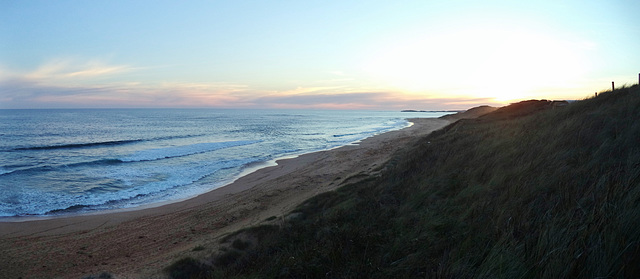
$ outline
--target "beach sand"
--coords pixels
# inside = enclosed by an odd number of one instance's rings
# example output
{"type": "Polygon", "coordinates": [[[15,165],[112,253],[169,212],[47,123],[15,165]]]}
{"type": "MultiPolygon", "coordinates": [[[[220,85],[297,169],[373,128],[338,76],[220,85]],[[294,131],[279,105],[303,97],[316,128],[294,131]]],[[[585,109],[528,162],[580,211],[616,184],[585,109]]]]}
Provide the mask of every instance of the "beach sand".
{"type": "Polygon", "coordinates": [[[108,272],[119,278],[163,278],[162,269],[178,259],[188,256],[199,257],[212,254],[216,249],[220,238],[239,229],[263,223],[267,219],[281,220],[293,209],[305,200],[320,193],[328,191],[370,175],[374,175],[394,153],[402,148],[413,139],[444,127],[450,121],[439,119],[417,118],[411,127],[378,135],[364,140],[356,145],[350,145],[331,150],[312,153],[289,159],[279,160],[276,165],[260,169],[245,176],[228,185],[191,199],[151,208],[98,214],[16,222],[0,222],[0,278],[76,278],[108,272]]]}

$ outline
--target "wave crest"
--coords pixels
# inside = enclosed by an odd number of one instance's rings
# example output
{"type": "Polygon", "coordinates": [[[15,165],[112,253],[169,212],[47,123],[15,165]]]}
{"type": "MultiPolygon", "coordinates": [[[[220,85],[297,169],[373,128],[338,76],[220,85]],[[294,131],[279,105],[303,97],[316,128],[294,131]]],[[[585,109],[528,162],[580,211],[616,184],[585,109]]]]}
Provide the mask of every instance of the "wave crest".
{"type": "Polygon", "coordinates": [[[162,148],[152,149],[139,151],[127,157],[118,159],[123,162],[128,162],[151,161],[179,157],[208,152],[231,147],[248,145],[257,143],[261,141],[230,141],[226,142],[202,143],[181,146],[162,148]]]}

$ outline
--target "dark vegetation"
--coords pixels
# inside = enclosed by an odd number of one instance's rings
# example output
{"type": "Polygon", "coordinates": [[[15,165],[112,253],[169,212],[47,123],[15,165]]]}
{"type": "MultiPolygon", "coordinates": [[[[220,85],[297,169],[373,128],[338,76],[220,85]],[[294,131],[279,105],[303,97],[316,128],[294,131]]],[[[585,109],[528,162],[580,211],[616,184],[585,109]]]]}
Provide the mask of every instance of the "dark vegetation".
{"type": "Polygon", "coordinates": [[[94,275],[83,277],[83,279],[111,279],[115,278],[109,273],[107,272],[103,272],[98,275],[94,275]]]}
{"type": "Polygon", "coordinates": [[[278,226],[263,226],[238,232],[222,241],[232,244],[205,265],[200,261],[190,259],[174,264],[173,269],[199,268],[192,278],[546,278],[640,278],[640,120],[640,91],[638,85],[600,94],[596,97],[558,107],[547,101],[527,101],[502,108],[478,118],[461,120],[418,140],[389,162],[381,177],[370,178],[312,198],[293,211],[297,217],[278,226]]]}
{"type": "Polygon", "coordinates": [[[441,117],[440,118],[452,121],[456,121],[462,119],[471,119],[476,118],[480,116],[494,111],[499,108],[484,105],[486,106],[481,106],[473,108],[470,109],[466,111],[453,114],[446,115],[441,117]]]}

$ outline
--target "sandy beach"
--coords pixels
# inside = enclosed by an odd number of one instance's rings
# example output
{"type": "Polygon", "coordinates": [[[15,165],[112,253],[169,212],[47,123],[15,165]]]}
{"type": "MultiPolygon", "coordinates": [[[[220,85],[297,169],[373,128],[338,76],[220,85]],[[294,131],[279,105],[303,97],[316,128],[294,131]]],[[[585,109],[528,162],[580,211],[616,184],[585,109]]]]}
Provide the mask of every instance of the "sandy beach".
{"type": "Polygon", "coordinates": [[[37,220],[14,220],[0,223],[0,278],[80,278],[106,271],[119,278],[163,278],[162,269],[181,257],[207,255],[216,251],[218,240],[225,235],[242,228],[263,223],[267,219],[277,222],[304,200],[320,193],[333,190],[350,182],[375,174],[393,154],[414,138],[444,127],[450,121],[439,119],[419,119],[410,119],[415,124],[408,128],[378,135],[364,140],[358,144],[345,146],[331,150],[312,153],[289,159],[279,160],[277,165],[259,169],[228,185],[191,199],[150,208],[135,210],[37,220]]]}

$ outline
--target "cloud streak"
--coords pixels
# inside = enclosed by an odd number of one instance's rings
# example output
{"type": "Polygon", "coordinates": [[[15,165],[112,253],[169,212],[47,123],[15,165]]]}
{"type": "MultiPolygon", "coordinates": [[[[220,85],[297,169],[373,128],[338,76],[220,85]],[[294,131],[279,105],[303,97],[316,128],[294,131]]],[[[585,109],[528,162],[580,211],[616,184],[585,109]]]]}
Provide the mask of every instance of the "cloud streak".
{"type": "Polygon", "coordinates": [[[271,108],[294,109],[361,109],[384,110],[419,109],[460,109],[476,103],[491,104],[491,99],[462,99],[457,96],[449,98],[428,98],[423,95],[412,95],[378,89],[366,89],[347,86],[348,82],[312,83],[318,86],[307,87],[283,88],[279,90],[268,90],[254,87],[244,84],[221,82],[168,82],[154,83],[114,81],[109,80],[123,80],[120,76],[142,69],[127,65],[112,65],[97,60],[85,62],[67,59],[58,59],[45,63],[31,72],[23,73],[0,72],[0,108],[104,108],[133,107],[137,108],[166,107],[192,108],[199,107],[226,108],[271,108]]]}
{"type": "Polygon", "coordinates": [[[71,108],[75,107],[92,108],[133,107],[137,108],[166,107],[194,108],[199,107],[226,108],[270,108],[293,109],[361,109],[384,110],[417,109],[461,109],[477,103],[492,104],[491,99],[430,98],[419,98],[391,92],[373,92],[365,91],[341,93],[339,88],[299,88],[278,92],[259,90],[243,85],[219,83],[168,83],[157,86],[140,84],[117,84],[98,86],[70,86],[44,85],[33,80],[21,79],[6,80],[0,84],[0,108],[71,108]]]}
{"type": "Polygon", "coordinates": [[[32,80],[52,84],[63,84],[86,82],[96,78],[118,75],[136,70],[134,67],[127,65],[112,65],[100,60],[93,60],[82,62],[72,59],[53,59],[41,65],[34,71],[22,74],[14,74],[14,78],[32,80]]]}

